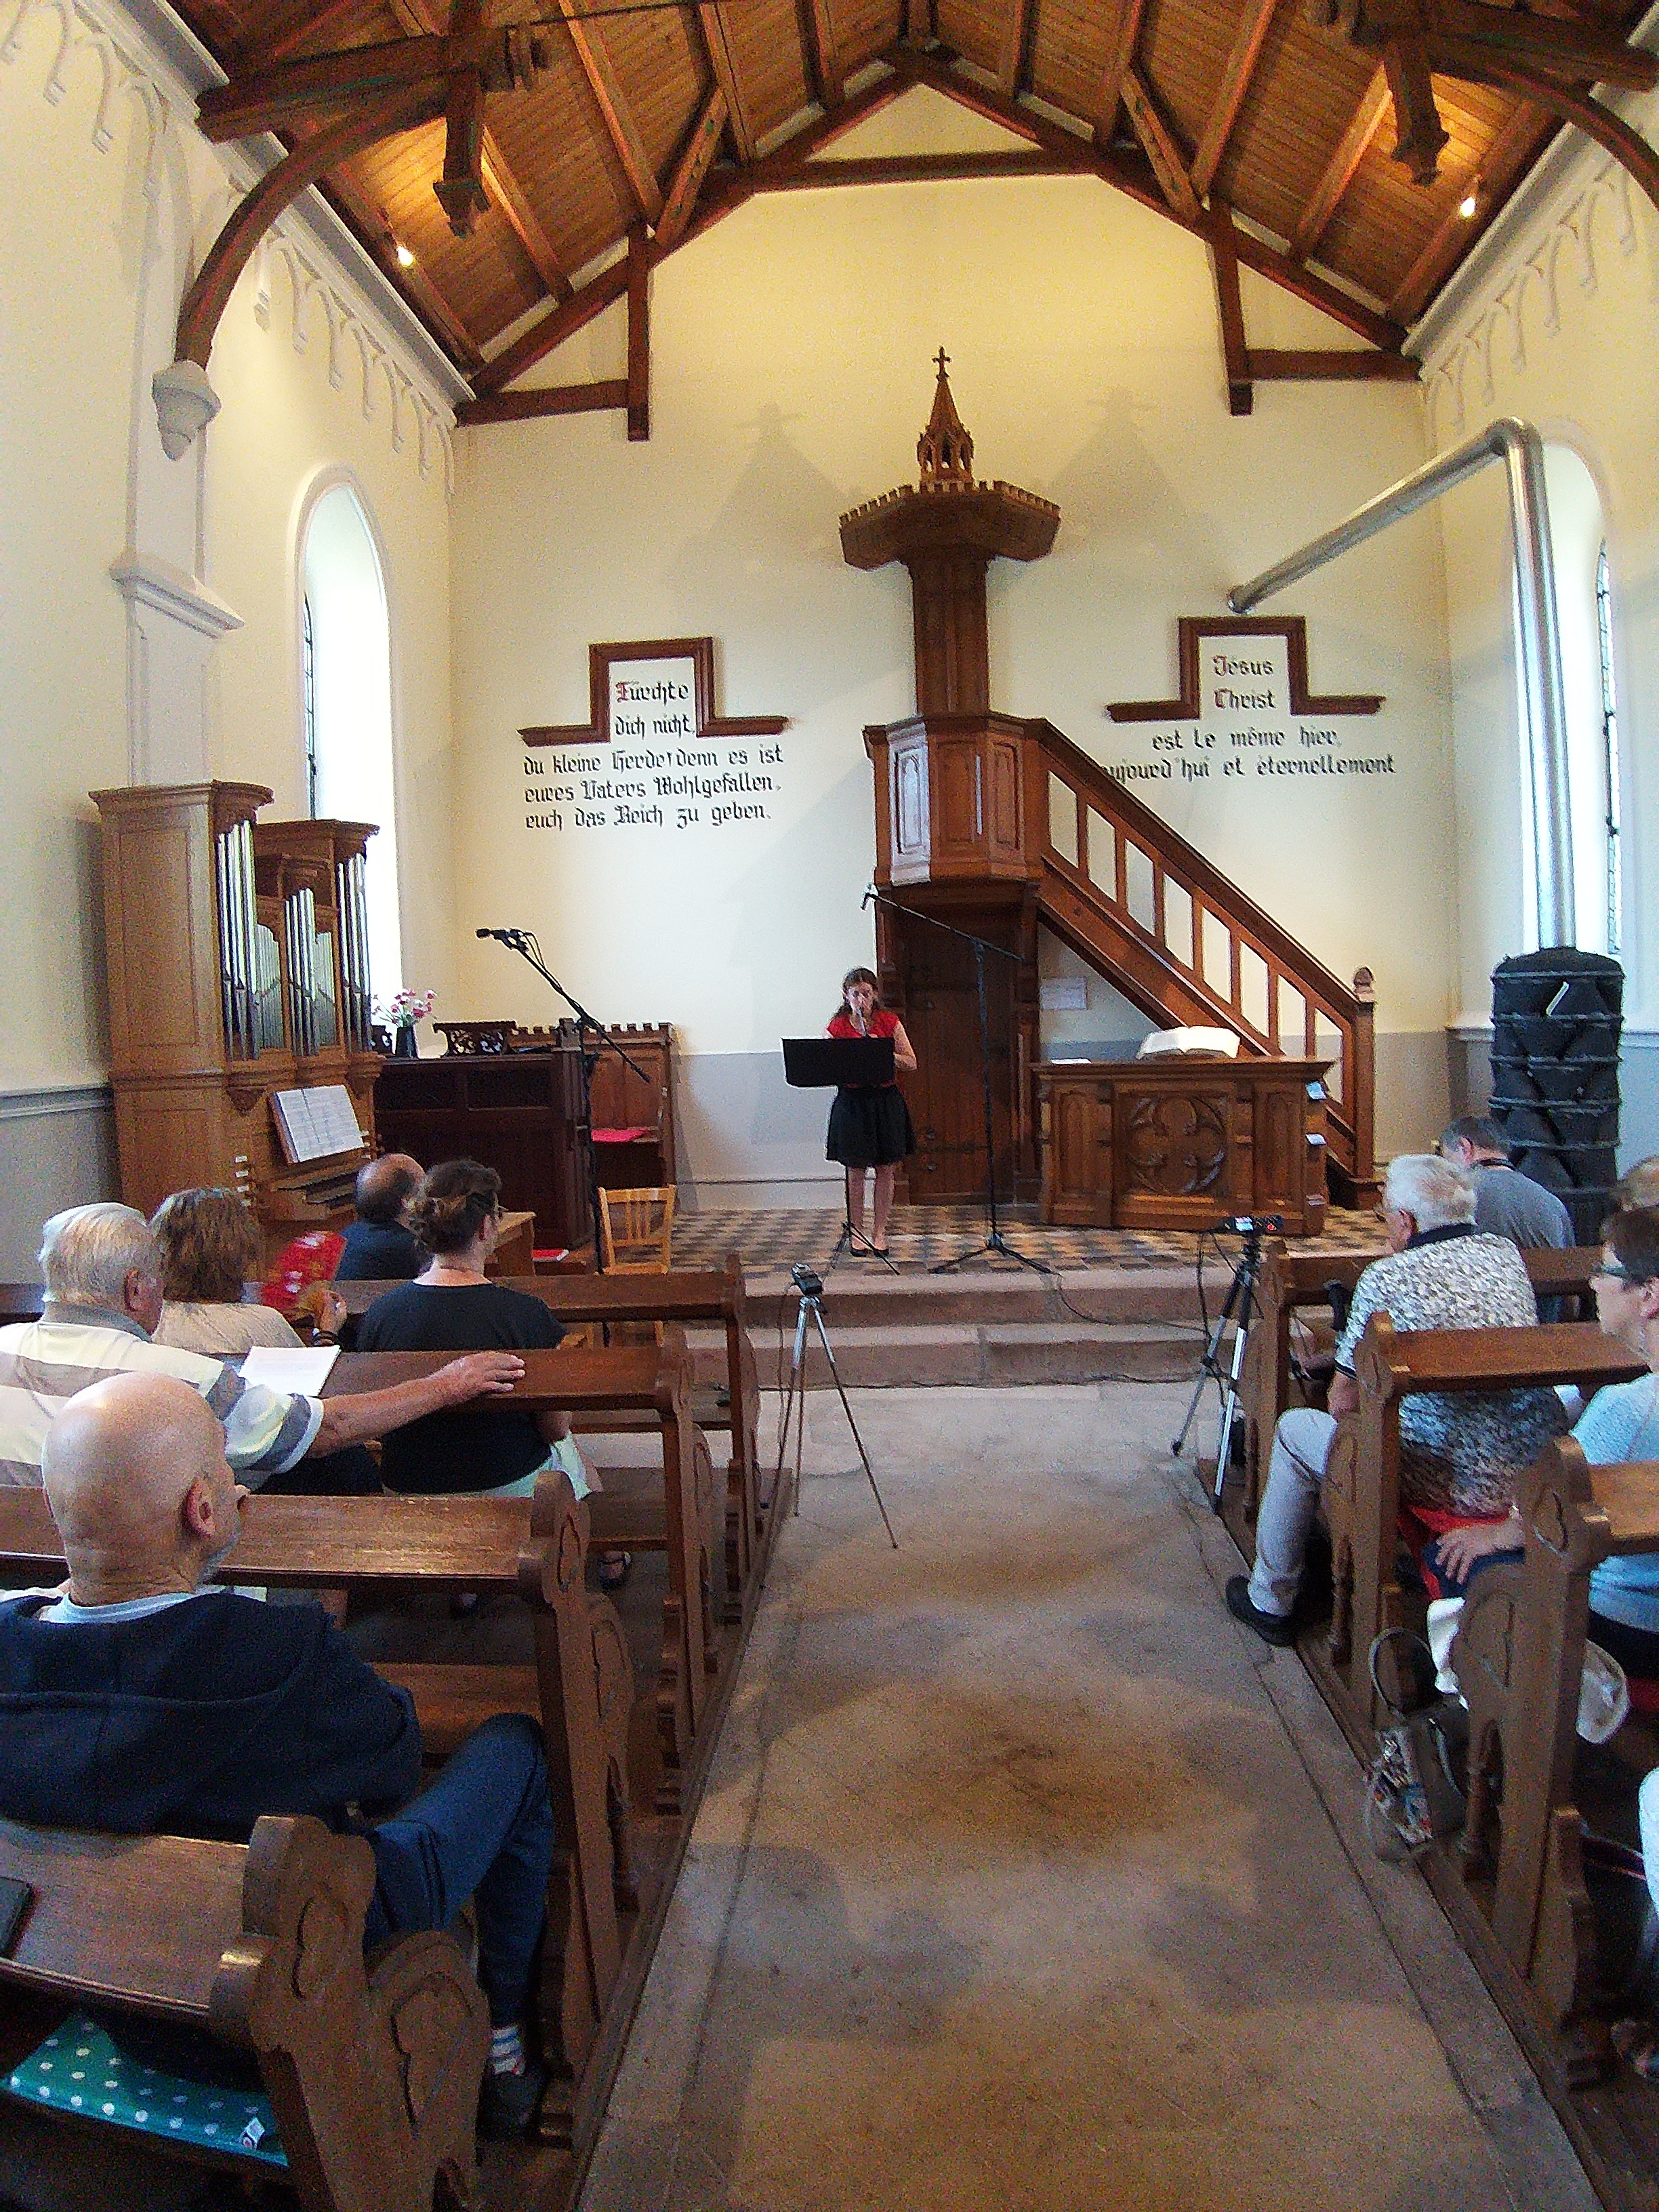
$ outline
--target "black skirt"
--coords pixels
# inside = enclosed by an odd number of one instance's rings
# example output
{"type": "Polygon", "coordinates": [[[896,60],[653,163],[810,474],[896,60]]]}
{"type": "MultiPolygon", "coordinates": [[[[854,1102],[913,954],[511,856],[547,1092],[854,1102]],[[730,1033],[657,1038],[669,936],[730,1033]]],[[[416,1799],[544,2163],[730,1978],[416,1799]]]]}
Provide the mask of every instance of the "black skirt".
{"type": "Polygon", "coordinates": [[[896,1085],[837,1090],[830,1108],[826,1143],[826,1158],[850,1168],[860,1169],[895,1164],[916,1151],[915,1133],[906,1103],[896,1085]]]}

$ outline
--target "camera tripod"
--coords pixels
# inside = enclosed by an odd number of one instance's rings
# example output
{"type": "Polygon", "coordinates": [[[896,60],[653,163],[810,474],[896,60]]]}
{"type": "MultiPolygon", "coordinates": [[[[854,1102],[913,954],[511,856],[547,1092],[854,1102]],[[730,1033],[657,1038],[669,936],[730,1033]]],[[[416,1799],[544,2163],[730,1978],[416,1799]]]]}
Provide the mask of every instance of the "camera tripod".
{"type": "Polygon", "coordinates": [[[793,1512],[799,1515],[806,1395],[805,1376],[809,1323],[815,1325],[869,1485],[892,1547],[899,1547],[842,1380],[823,1318],[823,1283],[818,1274],[799,1264],[790,1271],[799,1297],[790,1376],[786,1396],[774,1486],[781,1480],[792,1415],[796,1424],[793,1512]]]}
{"type": "Polygon", "coordinates": [[[1282,1226],[1278,1218],[1236,1217],[1217,1224],[1242,1237],[1243,1249],[1224,1302],[1208,1336],[1200,1363],[1200,1373],[1182,1424],[1171,1445],[1172,1456],[1181,1457],[1207,1380],[1214,1380],[1219,1390],[1221,1413],[1212,1504],[1218,1514],[1235,1430],[1241,1413],[1239,1382],[1261,1268],[1263,1236],[1282,1226]],[[1221,1348],[1230,1319],[1235,1325],[1229,1359],[1224,1364],[1221,1348]]]}

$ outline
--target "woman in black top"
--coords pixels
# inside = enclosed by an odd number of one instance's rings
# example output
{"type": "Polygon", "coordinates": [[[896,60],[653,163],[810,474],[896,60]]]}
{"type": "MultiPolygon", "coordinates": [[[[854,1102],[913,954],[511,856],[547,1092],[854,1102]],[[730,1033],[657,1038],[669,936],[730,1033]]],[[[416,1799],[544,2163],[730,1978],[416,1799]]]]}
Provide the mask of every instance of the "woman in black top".
{"type": "MultiPolygon", "coordinates": [[[[360,1352],[556,1348],[565,1334],[562,1326],[539,1299],[488,1280],[484,1270],[498,1241],[501,1177],[494,1170],[472,1160],[442,1163],[426,1176],[409,1205],[409,1220],[428,1261],[418,1278],[376,1299],[359,1321],[355,1346],[360,1352]]],[[[556,1462],[568,1474],[578,1498],[592,1486],[562,1412],[533,1414],[504,1407],[467,1407],[427,1416],[386,1437],[382,1443],[382,1480],[393,1491],[426,1493],[459,1492],[527,1495],[542,1469],[556,1462]]]]}

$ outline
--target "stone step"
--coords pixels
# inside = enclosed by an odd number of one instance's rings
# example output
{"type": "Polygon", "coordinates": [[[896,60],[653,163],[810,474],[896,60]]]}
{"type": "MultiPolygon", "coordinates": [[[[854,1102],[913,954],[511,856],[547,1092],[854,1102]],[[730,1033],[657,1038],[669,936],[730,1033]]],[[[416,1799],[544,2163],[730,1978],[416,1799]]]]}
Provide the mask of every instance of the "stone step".
{"type": "MultiPolygon", "coordinates": [[[[1192,1267],[1121,1267],[1069,1271],[1060,1277],[1046,1277],[1007,1266],[973,1267],[951,1276],[910,1273],[894,1277],[866,1261],[845,1264],[824,1279],[823,1314],[831,1328],[1045,1323],[1065,1327],[1087,1320],[1110,1322],[1154,1322],[1197,1323],[1200,1311],[1192,1267]]],[[[787,1274],[750,1275],[745,1285],[751,1327],[770,1323],[781,1296],[793,1323],[796,1291],[787,1274]]],[[[1205,1297],[1212,1316],[1224,1296],[1230,1275],[1218,1261],[1205,1267],[1205,1297]]]]}
{"type": "MultiPolygon", "coordinates": [[[[912,1322],[902,1327],[845,1325],[825,1308],[825,1325],[842,1380],[848,1387],[891,1388],[909,1385],[1003,1385],[1091,1382],[1111,1379],[1181,1379],[1195,1374],[1202,1341],[1195,1327],[1154,1321],[1091,1323],[1066,1316],[1061,1321],[912,1322]]],[[[698,1381],[708,1384],[725,1377],[725,1344],[720,1333],[702,1329],[687,1332],[698,1381]]],[[[780,1366],[775,1328],[756,1326],[751,1317],[750,1335],[763,1389],[772,1389],[780,1366]]],[[[809,1334],[806,1368],[808,1389],[830,1389],[832,1377],[814,1330],[809,1334]]],[[[793,1350],[794,1309],[793,1300],[786,1310],[782,1362],[785,1376],[793,1350]]]]}

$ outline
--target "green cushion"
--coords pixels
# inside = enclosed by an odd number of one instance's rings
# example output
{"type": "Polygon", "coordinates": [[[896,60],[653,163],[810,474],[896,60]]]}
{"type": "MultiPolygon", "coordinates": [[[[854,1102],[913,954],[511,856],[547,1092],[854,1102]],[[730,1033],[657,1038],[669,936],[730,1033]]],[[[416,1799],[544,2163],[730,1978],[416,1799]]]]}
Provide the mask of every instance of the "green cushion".
{"type": "Polygon", "coordinates": [[[182,2140],[286,2171],[287,2163],[269,2100],[262,2094],[232,2089],[147,2067],[120,2051],[102,2027],[82,2014],[73,2013],[4,2079],[5,2089],[27,2102],[175,2142],[182,2140]]]}

